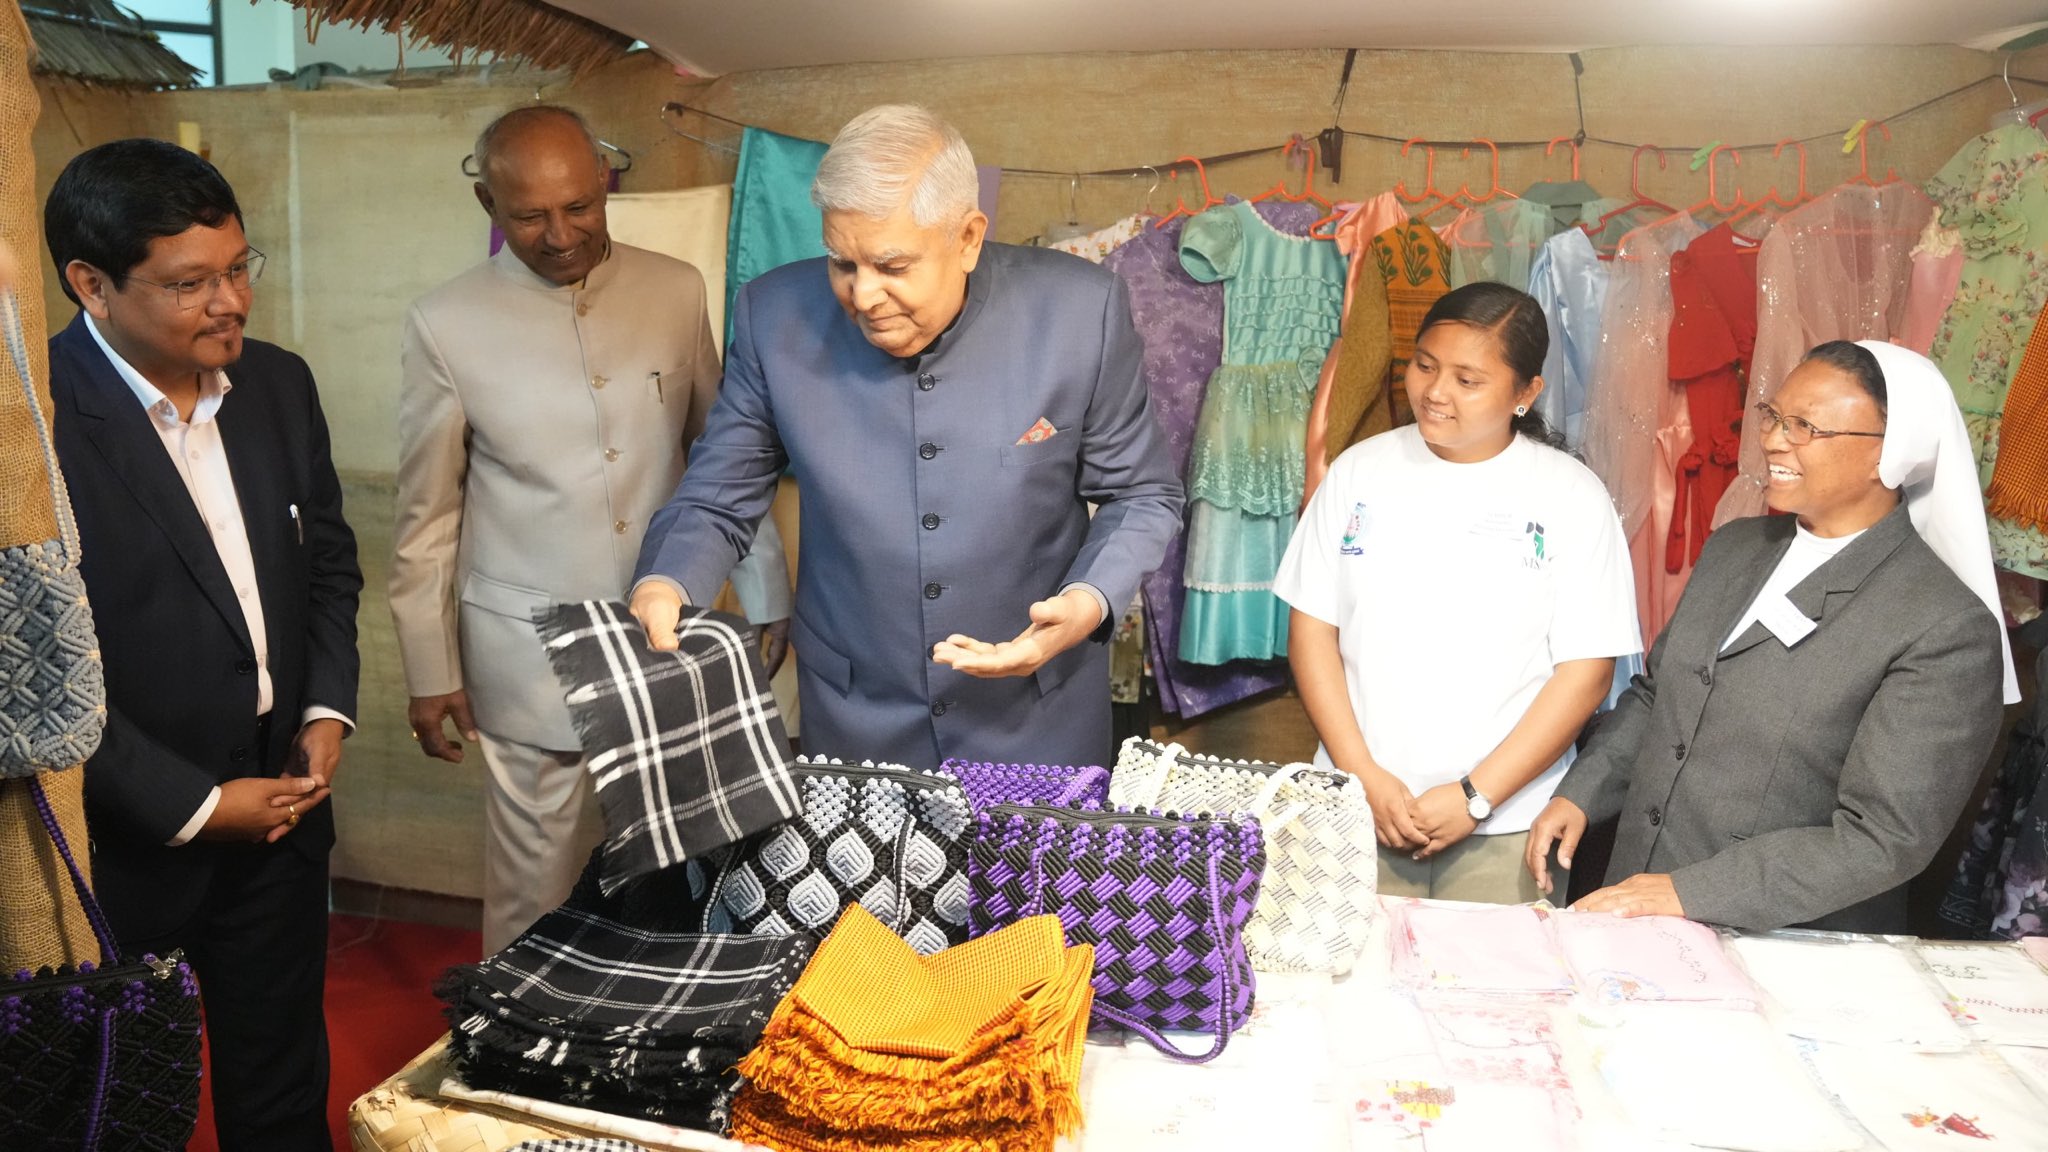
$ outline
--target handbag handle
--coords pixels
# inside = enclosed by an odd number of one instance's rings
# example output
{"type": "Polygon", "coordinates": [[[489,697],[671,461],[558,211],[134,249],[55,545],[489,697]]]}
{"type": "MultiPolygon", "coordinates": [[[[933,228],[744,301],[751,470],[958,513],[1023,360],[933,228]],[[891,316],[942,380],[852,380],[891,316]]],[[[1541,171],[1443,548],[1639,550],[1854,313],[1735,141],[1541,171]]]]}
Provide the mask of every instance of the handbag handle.
{"type": "Polygon", "coordinates": [[[99,905],[74,858],[73,854],[55,816],[38,775],[29,777],[28,784],[32,798],[45,829],[53,841],[69,873],[76,896],[101,947],[103,963],[118,963],[119,953],[112,934],[99,905]]]}
{"type": "Polygon", "coordinates": [[[1131,807],[1156,809],[1174,766],[1185,753],[1185,749],[1179,743],[1158,744],[1134,737],[1126,743],[1126,749],[1134,747],[1152,750],[1145,754],[1145,767],[1139,770],[1136,764],[1126,766],[1119,760],[1119,769],[1129,768],[1123,774],[1126,778],[1137,777],[1153,786],[1143,797],[1131,792],[1118,802],[1131,807]]]}
{"type": "Polygon", "coordinates": [[[1109,771],[1099,766],[1091,766],[1082,768],[1067,785],[1053,798],[1053,807],[1070,807],[1098,781],[1109,779],[1109,771]]]}
{"type": "Polygon", "coordinates": [[[1164,1055],[1178,1062],[1189,1064],[1206,1063],[1223,1053],[1232,1030],[1228,1020],[1228,1006],[1235,1000],[1221,909],[1222,901],[1215,855],[1207,856],[1208,889],[1211,900],[1210,922],[1219,960],[1218,977],[1221,989],[1214,1043],[1208,1051],[1197,1055],[1184,1052],[1155,1028],[1114,1007],[1096,1003],[1092,1010],[1115,1025],[1138,1033],[1164,1055]]]}
{"type": "Polygon", "coordinates": [[[66,559],[76,563],[80,554],[78,531],[56,457],[50,428],[34,387],[28,348],[21,321],[19,302],[11,288],[0,292],[0,328],[25,394],[26,404],[37,433],[39,446],[42,450],[54,510],[66,559]]]}

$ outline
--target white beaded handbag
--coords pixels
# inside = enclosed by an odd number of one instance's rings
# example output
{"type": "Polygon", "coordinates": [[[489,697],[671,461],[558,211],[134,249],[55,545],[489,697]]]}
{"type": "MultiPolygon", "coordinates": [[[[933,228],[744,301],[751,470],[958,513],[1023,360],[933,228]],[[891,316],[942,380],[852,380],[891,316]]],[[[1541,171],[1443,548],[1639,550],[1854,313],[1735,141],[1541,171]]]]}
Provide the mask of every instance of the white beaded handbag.
{"type": "Polygon", "coordinates": [[[1221,759],[1190,753],[1180,746],[1133,737],[1123,744],[1110,783],[1111,804],[1198,814],[1247,812],[1259,819],[1267,844],[1267,862],[1255,913],[1243,935],[1255,971],[1347,973],[1367,940],[1377,909],[1377,845],[1372,812],[1360,782],[1349,774],[1319,769],[1309,765],[1221,759]]]}

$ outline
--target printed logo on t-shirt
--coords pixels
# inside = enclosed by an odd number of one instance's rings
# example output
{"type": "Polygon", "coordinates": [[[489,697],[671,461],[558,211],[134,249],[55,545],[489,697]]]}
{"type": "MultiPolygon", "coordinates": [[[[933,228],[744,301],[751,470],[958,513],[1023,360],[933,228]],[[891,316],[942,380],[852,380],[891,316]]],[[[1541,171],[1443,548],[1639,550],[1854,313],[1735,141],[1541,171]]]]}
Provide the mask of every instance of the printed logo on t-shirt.
{"type": "Polygon", "coordinates": [[[1525,526],[1525,532],[1531,536],[1532,546],[1532,560],[1540,563],[1545,557],[1545,546],[1544,527],[1539,523],[1531,521],[1525,526]]]}
{"type": "Polygon", "coordinates": [[[1357,542],[1364,532],[1367,510],[1365,502],[1361,501],[1356,503],[1347,520],[1339,549],[1340,555],[1353,556],[1362,555],[1363,549],[1357,542]]]}

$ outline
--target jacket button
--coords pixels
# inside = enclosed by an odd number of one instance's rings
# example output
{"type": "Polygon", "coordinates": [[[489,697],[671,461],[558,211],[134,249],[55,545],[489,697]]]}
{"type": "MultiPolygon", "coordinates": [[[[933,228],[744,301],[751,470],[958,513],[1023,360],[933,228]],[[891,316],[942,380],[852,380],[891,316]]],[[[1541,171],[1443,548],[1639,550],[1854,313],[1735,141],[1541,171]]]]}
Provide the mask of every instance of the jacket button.
{"type": "Polygon", "coordinates": [[[238,763],[246,761],[248,757],[248,751],[246,747],[236,747],[231,751],[230,756],[231,761],[238,763]]]}
{"type": "Polygon", "coordinates": [[[1682,761],[1686,757],[1687,751],[1687,746],[1682,742],[1674,745],[1674,751],[1675,759],[1682,761]]]}
{"type": "Polygon", "coordinates": [[[917,379],[918,386],[921,391],[932,391],[937,382],[936,377],[929,373],[921,373],[917,379]]]}
{"type": "Polygon", "coordinates": [[[1649,821],[1652,826],[1660,826],[1662,819],[1661,809],[1656,806],[1652,806],[1649,810],[1648,815],[1649,821]]]}
{"type": "Polygon", "coordinates": [[[941,524],[941,518],[935,514],[927,513],[922,518],[921,523],[923,528],[927,530],[935,530],[941,524]]]}
{"type": "Polygon", "coordinates": [[[939,701],[933,703],[930,708],[931,715],[935,717],[941,717],[945,715],[949,708],[949,702],[945,701],[939,701]]]}
{"type": "Polygon", "coordinates": [[[940,597],[942,593],[942,586],[938,583],[932,582],[925,585],[923,591],[925,598],[934,600],[940,597]]]}
{"type": "Polygon", "coordinates": [[[930,442],[925,442],[919,448],[919,454],[923,459],[928,460],[934,459],[938,452],[937,446],[930,442]]]}
{"type": "Polygon", "coordinates": [[[1709,667],[1703,666],[1698,669],[1698,676],[1703,685],[1711,686],[1712,680],[1712,672],[1709,667]]]}
{"type": "Polygon", "coordinates": [[[255,661],[251,658],[246,657],[237,661],[235,665],[235,671],[239,674],[251,674],[255,671],[257,666],[255,661]]]}
{"type": "Polygon", "coordinates": [[[613,448],[606,448],[603,454],[607,462],[615,462],[620,458],[621,454],[620,450],[613,448]]]}

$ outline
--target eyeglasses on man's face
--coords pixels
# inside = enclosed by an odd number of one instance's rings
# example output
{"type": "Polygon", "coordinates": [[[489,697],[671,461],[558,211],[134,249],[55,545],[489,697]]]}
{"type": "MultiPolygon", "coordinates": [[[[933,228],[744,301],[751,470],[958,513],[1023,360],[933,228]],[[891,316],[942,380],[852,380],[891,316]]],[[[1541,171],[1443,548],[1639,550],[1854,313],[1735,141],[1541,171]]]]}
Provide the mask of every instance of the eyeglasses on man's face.
{"type": "Polygon", "coordinates": [[[158,282],[131,275],[126,279],[161,289],[172,298],[181,310],[192,310],[210,301],[224,283],[237,292],[244,293],[259,279],[265,262],[265,255],[251,247],[245,255],[222,272],[173,282],[158,282]]]}
{"type": "Polygon", "coordinates": [[[1821,429],[1801,417],[1784,415],[1767,402],[1758,402],[1754,408],[1761,418],[1758,433],[1760,438],[1768,437],[1774,429],[1782,428],[1787,441],[1794,446],[1806,445],[1814,440],[1842,436],[1872,437],[1881,438],[1886,434],[1881,431],[1854,431],[1821,429]]]}

